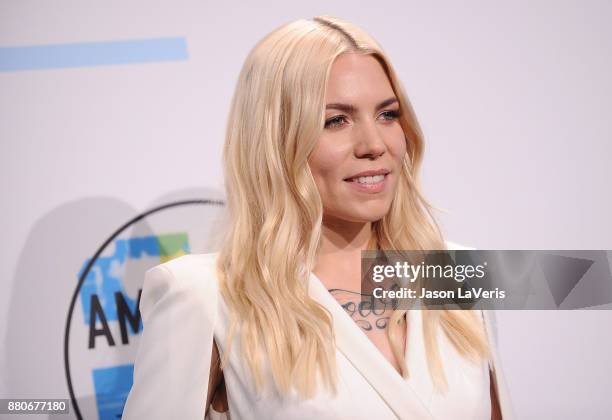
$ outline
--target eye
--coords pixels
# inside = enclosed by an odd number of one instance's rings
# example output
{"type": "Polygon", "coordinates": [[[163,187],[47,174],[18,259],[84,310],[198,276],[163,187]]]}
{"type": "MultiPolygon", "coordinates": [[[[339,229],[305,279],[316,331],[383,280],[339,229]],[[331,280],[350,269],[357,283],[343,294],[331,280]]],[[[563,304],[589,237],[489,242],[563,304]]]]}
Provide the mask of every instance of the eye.
{"type": "Polygon", "coordinates": [[[397,110],[391,110],[385,111],[380,114],[380,116],[383,120],[390,121],[397,119],[401,115],[399,109],[397,110]]]}
{"type": "Polygon", "coordinates": [[[346,123],[346,117],[342,115],[338,115],[338,116],[333,117],[325,121],[325,128],[330,128],[339,127],[346,123]]]}

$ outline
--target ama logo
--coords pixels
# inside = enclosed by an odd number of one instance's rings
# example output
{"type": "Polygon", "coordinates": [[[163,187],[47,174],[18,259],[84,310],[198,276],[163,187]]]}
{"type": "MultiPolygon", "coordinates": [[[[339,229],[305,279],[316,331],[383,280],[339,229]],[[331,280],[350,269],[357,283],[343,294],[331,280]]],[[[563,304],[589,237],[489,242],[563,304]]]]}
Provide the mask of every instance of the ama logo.
{"type": "Polygon", "coordinates": [[[87,343],[87,349],[91,354],[82,358],[87,370],[91,372],[91,381],[97,412],[100,419],[119,419],[132,384],[133,364],[139,336],[143,328],[139,308],[144,272],[149,268],[190,252],[187,233],[177,233],[154,236],[136,237],[114,240],[114,253],[107,256],[100,256],[90,266],[90,259],[85,260],[79,274],[80,279],[84,270],[89,268],[79,293],[82,322],[88,338],[82,342],[87,343]]]}
{"type": "Polygon", "coordinates": [[[78,278],[68,310],[64,340],[64,363],[67,385],[73,413],[77,419],[120,419],[127,397],[132,386],[134,364],[143,328],[139,307],[145,272],[155,266],[186,254],[216,252],[226,224],[226,215],[223,201],[214,199],[189,199],[164,204],[135,216],[120,227],[108,237],[91,257],[83,259],[78,270],[78,278]]]}

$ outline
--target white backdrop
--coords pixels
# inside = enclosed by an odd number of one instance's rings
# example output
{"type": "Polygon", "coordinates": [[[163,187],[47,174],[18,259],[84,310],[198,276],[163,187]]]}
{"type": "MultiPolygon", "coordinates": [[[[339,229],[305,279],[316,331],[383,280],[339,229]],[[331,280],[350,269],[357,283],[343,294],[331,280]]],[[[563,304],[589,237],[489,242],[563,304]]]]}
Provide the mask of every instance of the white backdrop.
{"type": "MultiPolygon", "coordinates": [[[[69,306],[83,265],[116,229],[133,217],[157,205],[195,198],[222,198],[221,148],[230,100],[240,67],[250,48],[269,31],[290,20],[322,14],[336,15],[361,25],[382,43],[399,73],[425,132],[424,192],[432,203],[449,211],[438,215],[450,240],[483,249],[612,249],[612,202],[609,183],[612,177],[612,3],[605,1],[438,2],[428,5],[415,1],[357,3],[353,1],[261,2],[236,5],[231,2],[175,1],[40,2],[9,0],[0,3],[0,184],[3,210],[0,281],[0,398],[68,398],[64,361],[64,336],[69,306]],[[110,62],[80,66],[65,57],[54,69],[48,54],[58,44],[71,53],[78,50],[64,44],[102,42],[110,62]],[[129,64],[117,51],[131,41],[130,53],[148,55],[129,64]],[[32,54],[30,47],[43,45],[34,63],[16,60],[14,54],[32,54]],[[171,59],[159,53],[164,40],[173,40],[171,59]]],[[[564,312],[504,312],[498,314],[502,356],[518,418],[609,418],[612,405],[605,391],[612,388],[612,338],[612,313],[603,310],[564,312]]],[[[162,245],[169,234],[189,232],[188,252],[210,248],[208,227],[216,225],[221,208],[195,205],[186,215],[173,210],[124,232],[124,238],[150,238],[162,245]]],[[[72,355],[85,364],[87,330],[71,333],[72,355]]],[[[92,379],[91,365],[75,371],[83,381],[92,379]]],[[[122,275],[138,280],[144,266],[122,275]]],[[[89,403],[88,418],[96,418],[96,404],[89,403]]],[[[149,265],[168,256],[155,251],[149,265]]],[[[127,296],[136,297],[138,285],[126,288],[127,296]]],[[[106,252],[115,255],[120,242],[113,242],[106,252]]],[[[96,356],[92,364],[102,367],[106,356],[96,356]]],[[[79,300],[75,314],[86,314],[79,300]]]]}

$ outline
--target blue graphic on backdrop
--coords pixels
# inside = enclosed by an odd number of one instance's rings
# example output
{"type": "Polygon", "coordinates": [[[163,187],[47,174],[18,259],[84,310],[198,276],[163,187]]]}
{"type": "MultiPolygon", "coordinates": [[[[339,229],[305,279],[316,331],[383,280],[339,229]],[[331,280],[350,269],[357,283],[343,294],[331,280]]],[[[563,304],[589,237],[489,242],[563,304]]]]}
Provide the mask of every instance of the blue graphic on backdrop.
{"type": "Polygon", "coordinates": [[[174,61],[188,60],[187,41],[182,37],[166,37],[160,38],[104,41],[10,47],[0,47],[0,72],[86,67],[174,61]]]}
{"type": "MultiPolygon", "coordinates": [[[[85,324],[90,325],[91,305],[93,295],[97,296],[107,321],[117,321],[116,292],[121,293],[131,312],[136,312],[136,299],[128,296],[123,287],[123,275],[125,265],[128,259],[133,260],[145,258],[157,258],[158,263],[162,263],[178,256],[190,253],[187,236],[185,233],[177,234],[121,239],[115,241],[115,253],[111,256],[98,258],[93,265],[80,290],[80,296],[85,324]]],[[[89,258],[83,264],[79,273],[79,277],[89,262],[89,258]]]]}
{"type": "Polygon", "coordinates": [[[115,420],[121,417],[126,400],[132,385],[133,369],[133,364],[116,366],[109,368],[94,369],[92,373],[99,417],[100,420],[115,420]]]}

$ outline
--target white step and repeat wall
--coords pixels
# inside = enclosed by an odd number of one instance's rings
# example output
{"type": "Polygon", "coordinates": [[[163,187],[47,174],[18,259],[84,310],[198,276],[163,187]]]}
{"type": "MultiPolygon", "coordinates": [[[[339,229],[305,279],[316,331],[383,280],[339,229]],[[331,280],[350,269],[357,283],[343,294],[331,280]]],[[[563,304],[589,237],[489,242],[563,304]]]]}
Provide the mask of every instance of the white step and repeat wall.
{"type": "MultiPolygon", "coordinates": [[[[134,316],[145,269],[185,253],[215,251],[225,215],[220,157],[229,104],[238,72],[247,52],[263,35],[289,20],[321,14],[337,15],[363,26],[382,43],[396,67],[424,129],[427,145],[424,167],[424,191],[433,204],[448,211],[438,215],[450,240],[484,249],[612,249],[612,202],[610,191],[612,152],[612,4],[604,1],[436,2],[435,6],[413,1],[359,3],[343,1],[216,3],[200,1],[43,2],[8,0],[0,2],[0,196],[2,200],[0,286],[0,398],[69,398],[71,391],[78,403],[65,418],[75,418],[77,408],[83,418],[116,419],[131,385],[132,365],[141,325],[134,316]]],[[[611,389],[612,312],[604,310],[563,312],[504,312],[498,314],[502,357],[518,418],[608,418],[612,405],[604,390],[611,389]]]]}

